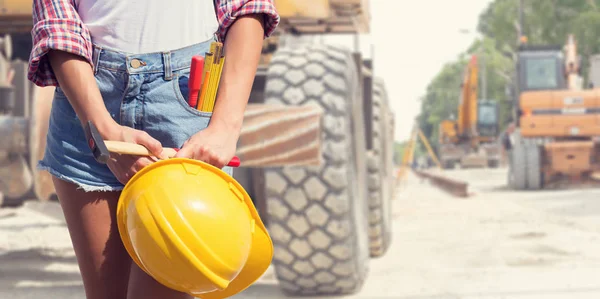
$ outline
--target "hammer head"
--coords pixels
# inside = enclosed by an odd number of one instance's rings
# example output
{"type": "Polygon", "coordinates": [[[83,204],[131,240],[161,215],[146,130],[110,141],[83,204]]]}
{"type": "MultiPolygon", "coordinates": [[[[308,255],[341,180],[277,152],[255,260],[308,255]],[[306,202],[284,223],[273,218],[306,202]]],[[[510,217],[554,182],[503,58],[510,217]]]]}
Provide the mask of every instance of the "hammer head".
{"type": "Polygon", "coordinates": [[[110,156],[110,153],[105,144],[103,139],[98,130],[92,122],[88,121],[84,128],[87,142],[88,145],[91,150],[96,161],[105,164],[108,160],[110,156]]]}

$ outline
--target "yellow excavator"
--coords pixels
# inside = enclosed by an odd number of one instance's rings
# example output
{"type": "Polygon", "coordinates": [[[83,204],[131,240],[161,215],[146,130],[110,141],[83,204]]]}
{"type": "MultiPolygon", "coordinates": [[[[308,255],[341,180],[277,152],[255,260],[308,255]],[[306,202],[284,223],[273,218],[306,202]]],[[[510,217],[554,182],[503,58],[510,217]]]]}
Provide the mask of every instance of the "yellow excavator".
{"type": "Polygon", "coordinates": [[[431,158],[438,168],[442,169],[442,165],[439,160],[430,144],[420,128],[415,127],[412,132],[409,140],[406,145],[402,158],[401,164],[398,170],[397,175],[397,184],[407,176],[408,170],[412,167],[414,160],[415,156],[415,152],[418,140],[420,140],[425,147],[428,153],[429,158],[431,158]]]}
{"type": "Polygon", "coordinates": [[[499,130],[499,120],[498,107],[496,101],[484,99],[478,100],[478,67],[477,56],[473,55],[465,69],[458,106],[458,120],[445,120],[440,123],[439,130],[439,156],[443,167],[447,169],[459,166],[464,168],[471,167],[496,167],[500,164],[501,156],[501,146],[497,141],[499,130]]]}
{"type": "MultiPolygon", "coordinates": [[[[260,65],[256,75],[236,155],[242,160],[242,166],[234,171],[234,177],[242,184],[253,200],[273,239],[275,250],[273,265],[280,287],[286,294],[325,296],[357,293],[367,279],[370,259],[385,255],[391,243],[391,199],[394,191],[393,156],[394,117],[384,82],[373,67],[372,55],[360,51],[360,35],[370,33],[370,2],[366,0],[274,0],[275,6],[281,17],[280,26],[273,36],[265,41],[260,65]],[[327,40],[331,34],[347,37],[350,47],[337,46],[327,40]]],[[[4,195],[4,206],[16,205],[27,199],[48,200],[56,196],[49,175],[36,170],[35,166],[44,153],[48,119],[54,91],[53,87],[39,88],[26,80],[27,60],[31,51],[32,0],[0,0],[0,55],[0,128],[3,140],[0,144],[0,194],[4,195]]]]}

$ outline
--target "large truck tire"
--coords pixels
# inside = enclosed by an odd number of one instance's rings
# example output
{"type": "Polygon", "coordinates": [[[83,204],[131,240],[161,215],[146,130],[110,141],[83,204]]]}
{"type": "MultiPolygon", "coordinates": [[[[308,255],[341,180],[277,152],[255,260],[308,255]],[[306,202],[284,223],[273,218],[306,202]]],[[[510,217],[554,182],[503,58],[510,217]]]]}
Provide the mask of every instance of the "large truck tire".
{"type": "Polygon", "coordinates": [[[515,132],[514,138],[515,140],[509,153],[510,157],[510,161],[508,175],[509,186],[513,189],[518,190],[525,190],[527,187],[527,157],[525,145],[519,133],[515,132]]]}
{"type": "Polygon", "coordinates": [[[364,134],[356,131],[356,115],[356,103],[361,104],[361,87],[355,62],[348,51],[325,45],[307,45],[293,48],[282,48],[274,54],[267,75],[265,90],[265,103],[270,104],[299,105],[319,105],[324,111],[322,139],[323,163],[318,167],[289,167],[265,169],[266,194],[268,225],[275,249],[273,264],[281,289],[288,295],[329,295],[352,294],[361,289],[368,272],[369,255],[368,238],[368,208],[364,183],[366,165],[357,162],[365,155],[364,134]]]}
{"type": "Polygon", "coordinates": [[[387,178],[387,167],[393,161],[388,161],[387,148],[389,143],[386,132],[386,116],[387,108],[385,87],[382,80],[376,78],[373,85],[372,108],[373,148],[368,152],[368,185],[369,207],[369,225],[370,253],[371,257],[379,257],[385,254],[391,242],[391,229],[392,225],[391,196],[389,188],[390,181],[387,178]]]}
{"type": "Polygon", "coordinates": [[[543,182],[541,167],[541,150],[539,146],[532,141],[527,141],[525,144],[526,164],[527,172],[527,189],[532,190],[539,190],[542,188],[543,182]]]}
{"type": "Polygon", "coordinates": [[[392,201],[396,198],[396,170],[395,147],[395,115],[393,111],[389,105],[389,99],[388,101],[388,107],[390,107],[388,110],[388,133],[389,143],[388,147],[389,151],[388,156],[388,161],[390,161],[390,164],[388,168],[388,176],[389,176],[388,180],[390,181],[389,188],[392,201]]]}

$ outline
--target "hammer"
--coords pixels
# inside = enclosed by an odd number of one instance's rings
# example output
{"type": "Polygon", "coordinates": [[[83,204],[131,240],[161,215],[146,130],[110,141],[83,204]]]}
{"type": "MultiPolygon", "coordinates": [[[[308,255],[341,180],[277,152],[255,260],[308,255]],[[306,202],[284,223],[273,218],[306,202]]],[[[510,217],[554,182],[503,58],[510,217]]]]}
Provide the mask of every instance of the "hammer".
{"type": "MultiPolygon", "coordinates": [[[[92,122],[88,121],[84,129],[89,148],[90,148],[96,161],[104,164],[108,161],[111,152],[114,153],[143,156],[151,156],[151,153],[145,146],[133,143],[117,141],[107,141],[103,140],[98,130],[92,122]]],[[[171,158],[174,157],[179,149],[173,148],[165,148],[164,151],[167,157],[171,158]]],[[[240,159],[236,156],[226,165],[232,167],[240,167],[240,159]]]]}

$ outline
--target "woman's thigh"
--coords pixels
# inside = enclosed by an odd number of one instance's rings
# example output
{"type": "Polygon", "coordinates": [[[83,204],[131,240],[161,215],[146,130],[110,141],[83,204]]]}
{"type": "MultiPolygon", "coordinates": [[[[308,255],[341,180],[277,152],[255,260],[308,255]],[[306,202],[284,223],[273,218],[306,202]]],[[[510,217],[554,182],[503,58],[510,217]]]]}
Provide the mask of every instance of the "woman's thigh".
{"type": "Polygon", "coordinates": [[[130,275],[127,299],[194,299],[190,295],[173,290],[159,283],[138,267],[135,263],[131,263],[130,275]]]}
{"type": "Polygon", "coordinates": [[[129,273],[132,262],[120,239],[115,218],[119,192],[86,192],[79,189],[73,184],[53,177],[53,180],[59,200],[61,204],[78,262],[85,289],[86,299],[125,299],[127,295],[127,290],[129,273]]]}

